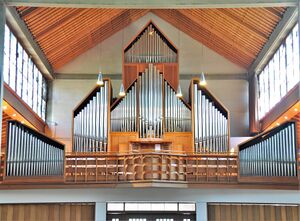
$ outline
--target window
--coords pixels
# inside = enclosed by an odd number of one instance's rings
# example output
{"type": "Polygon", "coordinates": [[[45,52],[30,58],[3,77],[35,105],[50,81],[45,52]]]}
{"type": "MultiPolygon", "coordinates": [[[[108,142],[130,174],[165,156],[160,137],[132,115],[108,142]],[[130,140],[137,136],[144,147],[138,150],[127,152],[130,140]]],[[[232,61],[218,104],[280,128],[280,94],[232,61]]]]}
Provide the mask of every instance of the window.
{"type": "Polygon", "coordinates": [[[299,72],[299,37],[298,24],[296,24],[292,30],[275,53],[263,70],[259,73],[258,78],[258,88],[259,92],[258,97],[258,115],[259,119],[262,119],[281,99],[283,97],[298,83],[300,79],[299,72]]]}
{"type": "Polygon", "coordinates": [[[18,41],[7,25],[5,27],[5,34],[4,57],[4,81],[11,89],[15,91],[18,96],[40,117],[45,121],[46,115],[47,89],[47,82],[39,70],[33,62],[31,58],[27,53],[22,46],[18,41]]]}

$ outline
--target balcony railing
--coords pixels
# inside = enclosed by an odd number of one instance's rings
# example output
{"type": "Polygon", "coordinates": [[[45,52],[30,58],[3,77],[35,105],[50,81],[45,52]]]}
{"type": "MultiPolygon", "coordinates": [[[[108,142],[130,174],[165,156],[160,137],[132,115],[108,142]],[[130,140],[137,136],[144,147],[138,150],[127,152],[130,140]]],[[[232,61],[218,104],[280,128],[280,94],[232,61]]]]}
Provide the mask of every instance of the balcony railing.
{"type": "Polygon", "coordinates": [[[166,181],[184,183],[237,183],[237,160],[236,156],[226,155],[215,155],[185,154],[155,153],[142,153],[120,154],[97,154],[93,153],[79,154],[72,154],[66,155],[65,183],[118,183],[131,182],[154,181],[166,181]]]}

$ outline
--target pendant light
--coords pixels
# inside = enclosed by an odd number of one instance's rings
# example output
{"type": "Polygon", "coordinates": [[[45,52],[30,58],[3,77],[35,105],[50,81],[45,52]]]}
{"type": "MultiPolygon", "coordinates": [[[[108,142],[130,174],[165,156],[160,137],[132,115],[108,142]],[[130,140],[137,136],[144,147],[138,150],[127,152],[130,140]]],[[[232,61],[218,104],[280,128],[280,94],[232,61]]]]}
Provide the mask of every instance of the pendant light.
{"type": "Polygon", "coordinates": [[[200,76],[200,80],[199,85],[202,86],[206,86],[207,85],[207,81],[206,83],[204,72],[201,72],[200,76]]]}
{"type": "Polygon", "coordinates": [[[124,97],[125,96],[125,92],[124,87],[122,82],[121,84],[119,94],[120,97],[124,97]]]}
{"type": "Polygon", "coordinates": [[[180,98],[183,97],[182,91],[180,85],[181,84],[178,84],[177,93],[176,92],[176,97],[180,98]]]}
{"type": "MultiPolygon", "coordinates": [[[[200,75],[200,80],[199,85],[202,86],[206,86],[207,84],[205,77],[204,72],[202,71],[200,75]]],[[[203,54],[204,56],[203,49],[203,44],[201,44],[201,62],[200,62],[202,70],[203,70],[203,64],[204,64],[203,60],[204,62],[204,58],[203,54]]]]}
{"type": "Polygon", "coordinates": [[[102,86],[104,85],[103,76],[102,77],[102,72],[100,71],[98,75],[97,81],[97,85],[102,86]]]}

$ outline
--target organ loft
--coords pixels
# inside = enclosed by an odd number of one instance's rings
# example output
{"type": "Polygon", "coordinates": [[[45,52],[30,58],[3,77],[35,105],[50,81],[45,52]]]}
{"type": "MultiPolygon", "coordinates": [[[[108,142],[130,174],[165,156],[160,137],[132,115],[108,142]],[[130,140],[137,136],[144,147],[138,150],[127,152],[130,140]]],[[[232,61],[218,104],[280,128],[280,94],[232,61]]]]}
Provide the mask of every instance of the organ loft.
{"type": "Polygon", "coordinates": [[[187,97],[182,96],[179,78],[179,51],[158,26],[150,20],[122,50],[122,83],[118,97],[113,97],[112,80],[99,74],[97,84],[74,109],[72,113],[72,142],[71,149],[65,151],[65,145],[17,120],[7,120],[7,140],[2,162],[2,175],[3,185],[20,184],[20,178],[36,185],[46,183],[58,186],[91,184],[115,186],[119,185],[146,186],[150,187],[156,185],[181,187],[211,185],[220,185],[224,187],[231,185],[241,186],[263,185],[267,187],[284,182],[289,188],[297,188],[299,169],[297,154],[297,122],[289,120],[278,126],[265,131],[250,139],[239,143],[236,148],[230,144],[230,113],[218,98],[206,86],[204,75],[190,79],[187,97]]]}

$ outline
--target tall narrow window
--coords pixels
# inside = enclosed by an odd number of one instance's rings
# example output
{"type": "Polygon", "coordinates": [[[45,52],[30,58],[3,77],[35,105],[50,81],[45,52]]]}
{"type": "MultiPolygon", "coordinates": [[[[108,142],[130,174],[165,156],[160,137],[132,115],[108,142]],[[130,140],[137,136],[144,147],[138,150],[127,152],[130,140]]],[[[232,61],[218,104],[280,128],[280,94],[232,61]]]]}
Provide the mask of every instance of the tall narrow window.
{"type": "Polygon", "coordinates": [[[10,88],[16,92],[16,93],[36,114],[44,120],[45,120],[46,116],[47,88],[47,82],[37,67],[33,62],[31,58],[24,49],[21,44],[10,30],[8,26],[5,26],[4,56],[4,81],[10,88]]]}
{"type": "Polygon", "coordinates": [[[258,104],[258,113],[259,119],[262,119],[287,93],[299,83],[300,76],[299,75],[299,36],[298,25],[297,23],[277,50],[261,72],[258,76],[258,84],[259,94],[257,102],[258,104]]]}

